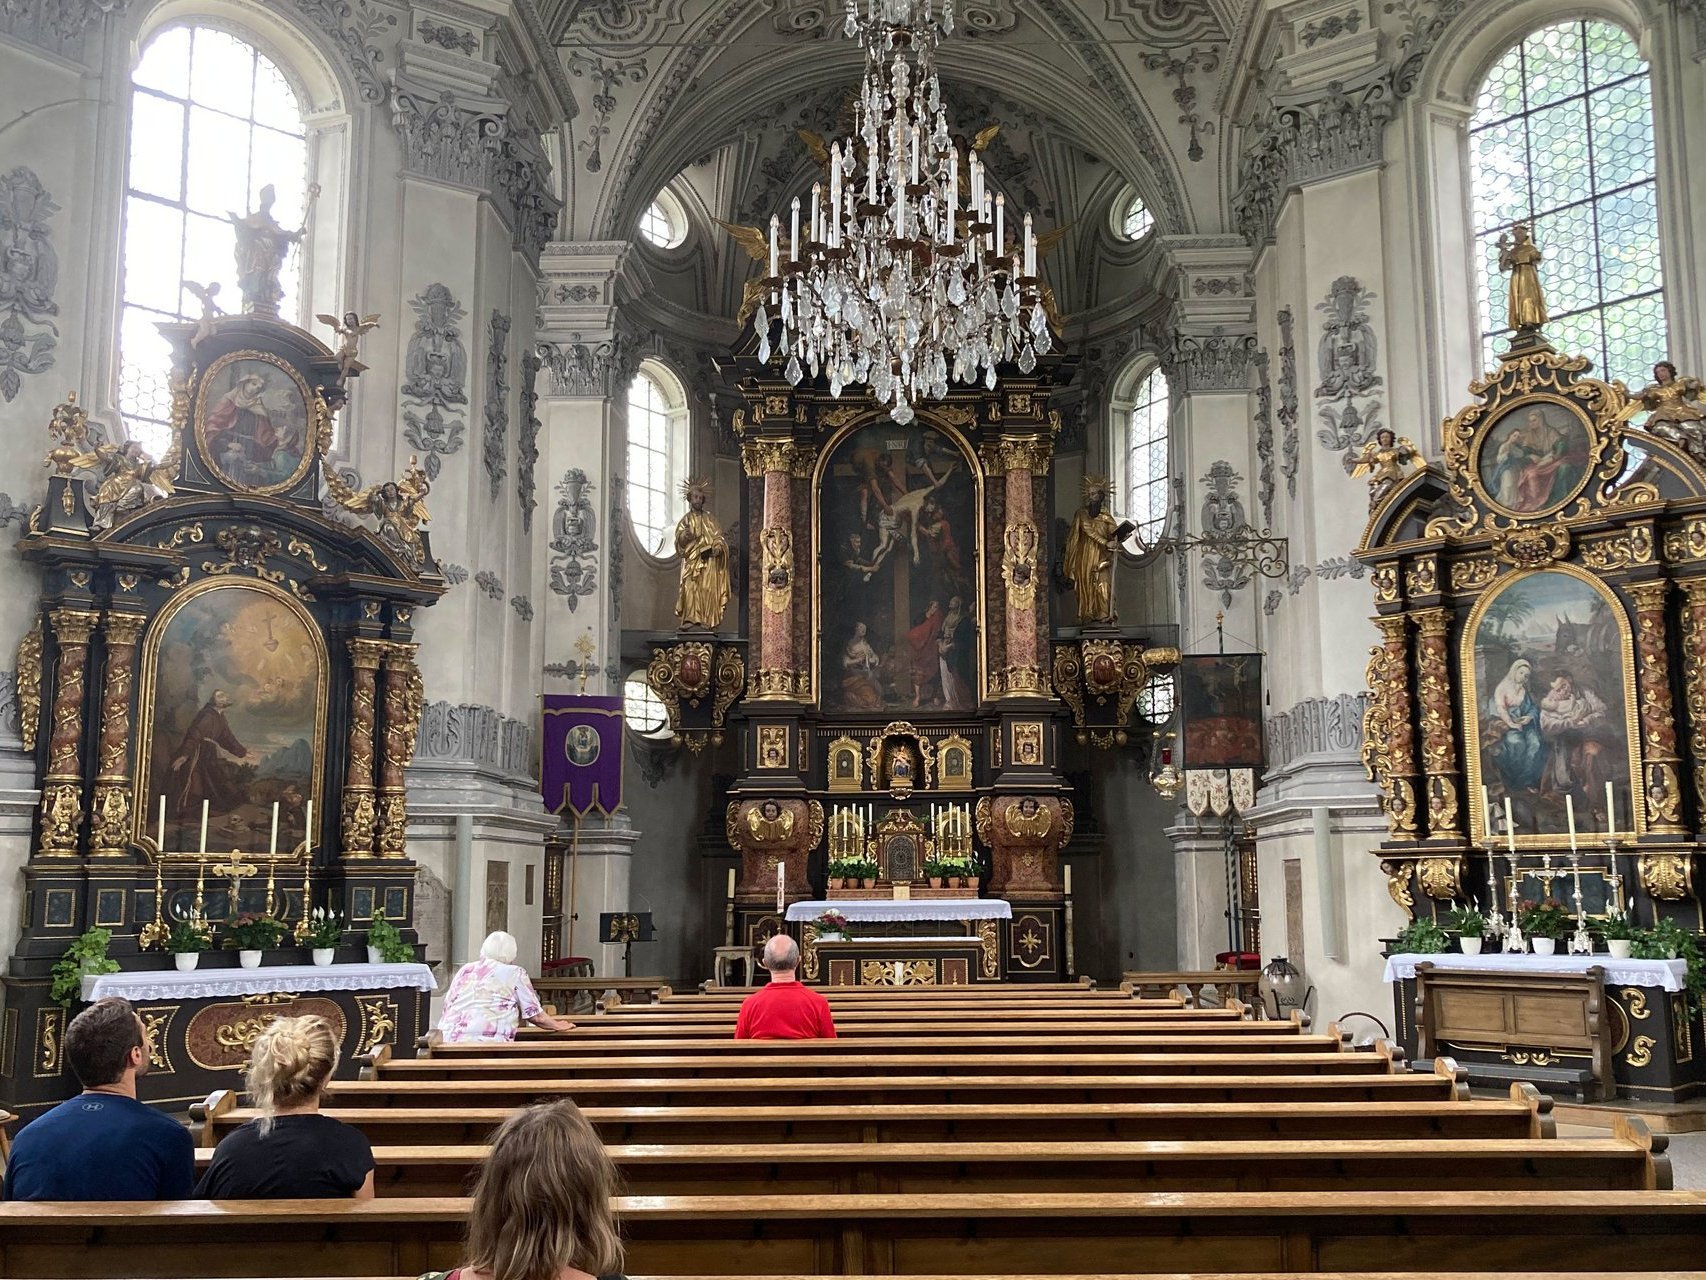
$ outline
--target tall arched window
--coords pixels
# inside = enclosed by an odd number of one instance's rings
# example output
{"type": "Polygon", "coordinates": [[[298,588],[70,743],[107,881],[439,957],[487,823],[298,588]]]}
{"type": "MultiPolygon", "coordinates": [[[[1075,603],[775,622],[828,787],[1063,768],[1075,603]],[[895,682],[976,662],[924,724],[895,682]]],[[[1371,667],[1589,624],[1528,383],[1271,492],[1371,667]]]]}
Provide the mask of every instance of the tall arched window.
{"type": "Polygon", "coordinates": [[[670,372],[654,360],[643,363],[628,391],[627,493],[631,523],[637,540],[650,554],[668,554],[674,526],[684,505],[677,489],[687,478],[687,409],[683,389],[670,372]]]}
{"type": "Polygon", "coordinates": [[[1126,395],[1115,394],[1116,439],[1123,441],[1116,459],[1121,470],[1119,490],[1123,502],[1120,514],[1138,525],[1137,536],[1145,543],[1153,543],[1165,530],[1170,506],[1170,394],[1167,380],[1159,368],[1151,367],[1146,372],[1135,371],[1134,385],[1126,395]]]}
{"type": "Polygon", "coordinates": [[[1602,377],[1646,381],[1647,366],[1665,355],[1665,326],[1656,205],[1655,154],[1649,73],[1633,39],[1618,26],[1602,21],[1575,20],[1542,27],[1502,54],[1480,89],[1470,139],[1481,324],[1489,364],[1506,327],[1506,291],[1498,266],[1498,240],[1516,221],[1531,220],[1534,240],[1546,255],[1541,272],[1550,313],[1547,338],[1562,351],[1589,354],[1602,377]]]}
{"type": "MultiPolygon", "coordinates": [[[[170,442],[169,348],[155,328],[159,322],[198,316],[202,306],[182,282],[219,287],[218,306],[235,313],[242,305],[235,278],[231,213],[242,215],[256,206],[262,187],[275,187],[274,217],[289,229],[303,224],[307,176],[307,150],[301,102],[278,66],[255,47],[220,29],[175,25],[150,40],[132,76],[130,135],[124,210],[119,405],[129,433],[158,457],[170,442]]],[[[292,253],[282,271],[281,316],[298,316],[299,254],[292,253]]]]}

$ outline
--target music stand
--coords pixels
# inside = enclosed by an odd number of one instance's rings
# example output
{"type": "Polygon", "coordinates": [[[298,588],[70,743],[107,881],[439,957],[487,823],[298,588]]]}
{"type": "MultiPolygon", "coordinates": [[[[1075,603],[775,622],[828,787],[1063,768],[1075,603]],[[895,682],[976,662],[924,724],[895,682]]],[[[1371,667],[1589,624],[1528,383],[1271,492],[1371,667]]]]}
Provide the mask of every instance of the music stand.
{"type": "Polygon", "coordinates": [[[605,944],[624,946],[624,977],[632,978],[631,948],[634,942],[649,942],[655,939],[652,914],[648,912],[631,912],[627,913],[601,913],[599,919],[600,941],[605,944]]]}

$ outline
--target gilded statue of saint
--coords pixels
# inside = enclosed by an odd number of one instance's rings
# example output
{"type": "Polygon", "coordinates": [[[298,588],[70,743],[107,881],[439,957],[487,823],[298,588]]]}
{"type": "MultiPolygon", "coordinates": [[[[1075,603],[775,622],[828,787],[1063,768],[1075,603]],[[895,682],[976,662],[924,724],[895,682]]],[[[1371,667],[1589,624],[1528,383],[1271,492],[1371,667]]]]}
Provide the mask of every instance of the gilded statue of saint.
{"type": "Polygon", "coordinates": [[[725,536],[715,517],[707,510],[710,488],[705,481],[689,481],[681,487],[690,507],[677,524],[675,532],[675,549],[681,558],[680,583],[676,612],[682,628],[699,627],[714,631],[720,626],[730,593],[729,550],[725,536]]]}
{"type": "Polygon", "coordinates": [[[1673,362],[1661,361],[1653,367],[1653,381],[1634,397],[1649,413],[1644,424],[1648,432],[1683,446],[1693,457],[1706,462],[1706,407],[1700,402],[1706,387],[1696,378],[1679,376],[1673,362]]]}
{"type": "Polygon", "coordinates": [[[1548,314],[1538,275],[1538,266],[1544,256],[1532,241],[1527,223],[1516,223],[1509,235],[1501,234],[1497,242],[1499,269],[1510,274],[1507,298],[1507,321],[1510,329],[1518,332],[1539,330],[1548,321],[1548,314]]]}
{"type": "Polygon", "coordinates": [[[1382,428],[1364,446],[1350,472],[1352,477],[1368,476],[1370,510],[1375,507],[1406,477],[1406,468],[1419,460],[1419,452],[1409,439],[1396,437],[1390,429],[1382,428]]]}
{"type": "Polygon", "coordinates": [[[1105,476],[1086,476],[1082,485],[1083,504],[1074,515],[1063,556],[1063,569],[1077,596],[1079,623],[1084,624],[1107,624],[1117,620],[1113,599],[1113,570],[1121,537],[1131,526],[1122,527],[1106,509],[1110,486],[1105,476]]]}

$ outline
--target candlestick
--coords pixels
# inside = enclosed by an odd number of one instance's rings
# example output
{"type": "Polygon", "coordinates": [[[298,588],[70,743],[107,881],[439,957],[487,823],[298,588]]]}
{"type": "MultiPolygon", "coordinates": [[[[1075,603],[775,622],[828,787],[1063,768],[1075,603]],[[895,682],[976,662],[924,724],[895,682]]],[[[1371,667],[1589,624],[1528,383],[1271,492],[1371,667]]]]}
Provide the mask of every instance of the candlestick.
{"type": "Polygon", "coordinates": [[[785,891],[785,863],[779,860],[777,864],[776,908],[779,915],[786,910],[785,891]]]}
{"type": "Polygon", "coordinates": [[[202,803],[200,828],[199,851],[200,855],[205,856],[207,845],[207,837],[209,814],[209,801],[205,798],[202,803]]]}
{"type": "Polygon", "coordinates": [[[272,805],[271,822],[271,831],[269,845],[269,856],[276,857],[277,849],[279,815],[280,807],[276,800],[272,805]]]}
{"type": "Polygon", "coordinates": [[[313,836],[313,813],[314,809],[313,800],[309,799],[305,806],[305,848],[311,851],[314,845],[313,836]]]}

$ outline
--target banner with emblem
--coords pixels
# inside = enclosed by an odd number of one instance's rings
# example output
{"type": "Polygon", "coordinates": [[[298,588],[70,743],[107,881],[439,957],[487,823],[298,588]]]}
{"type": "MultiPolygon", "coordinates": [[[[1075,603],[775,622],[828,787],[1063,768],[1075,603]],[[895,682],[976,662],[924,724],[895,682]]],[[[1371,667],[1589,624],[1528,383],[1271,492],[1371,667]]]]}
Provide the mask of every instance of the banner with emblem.
{"type": "Polygon", "coordinates": [[[622,697],[578,694],[544,694],[542,710],[541,761],[541,792],[546,809],[556,813],[569,812],[579,819],[594,810],[607,817],[621,807],[624,720],[622,697]]]}

